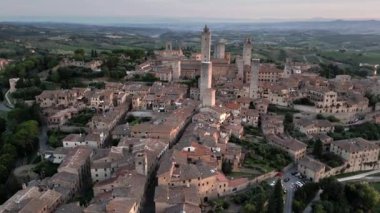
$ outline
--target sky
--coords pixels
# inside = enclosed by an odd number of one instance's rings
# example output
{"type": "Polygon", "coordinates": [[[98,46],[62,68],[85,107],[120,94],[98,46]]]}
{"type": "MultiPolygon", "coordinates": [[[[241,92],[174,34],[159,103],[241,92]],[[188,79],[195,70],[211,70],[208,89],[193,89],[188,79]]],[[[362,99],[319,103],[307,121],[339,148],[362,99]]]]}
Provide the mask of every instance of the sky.
{"type": "Polygon", "coordinates": [[[145,19],[165,18],[194,19],[199,18],[203,19],[240,20],[299,20],[320,18],[333,19],[380,19],[380,0],[0,0],[0,17],[7,19],[11,19],[17,17],[27,17],[31,20],[39,18],[61,18],[61,19],[77,17],[110,17],[129,18],[134,17],[145,19]]]}

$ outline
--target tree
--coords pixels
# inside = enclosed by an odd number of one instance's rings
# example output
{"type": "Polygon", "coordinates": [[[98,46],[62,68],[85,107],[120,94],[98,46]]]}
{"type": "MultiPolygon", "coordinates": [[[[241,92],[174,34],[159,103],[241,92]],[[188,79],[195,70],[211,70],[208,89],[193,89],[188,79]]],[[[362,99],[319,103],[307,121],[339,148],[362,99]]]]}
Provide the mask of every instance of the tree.
{"type": "Polygon", "coordinates": [[[326,118],[321,114],[317,114],[316,117],[316,119],[321,120],[325,120],[326,118]]]}
{"type": "Polygon", "coordinates": [[[286,131],[289,132],[293,130],[294,129],[293,120],[293,115],[291,113],[287,112],[285,115],[284,122],[284,126],[286,131]]]}
{"type": "Polygon", "coordinates": [[[29,120],[31,121],[26,121],[17,126],[15,132],[12,137],[8,138],[14,144],[20,148],[22,149],[18,150],[22,153],[29,153],[33,151],[36,147],[36,140],[39,132],[38,123],[38,122],[34,120],[29,120]]]}
{"type": "Polygon", "coordinates": [[[286,112],[285,117],[284,123],[289,123],[287,124],[292,123],[293,123],[293,115],[291,113],[287,113],[286,112]]]}
{"type": "Polygon", "coordinates": [[[313,149],[313,155],[319,158],[320,157],[322,156],[323,152],[323,145],[321,141],[321,140],[318,139],[314,144],[313,149]]]}
{"type": "Polygon", "coordinates": [[[9,143],[7,143],[2,147],[1,152],[1,154],[7,154],[7,153],[13,156],[17,156],[17,148],[13,145],[9,143]]]}
{"type": "Polygon", "coordinates": [[[282,187],[281,180],[278,180],[275,185],[274,188],[273,193],[268,202],[268,213],[274,213],[283,212],[284,208],[284,204],[283,191],[282,187]]]}
{"type": "Polygon", "coordinates": [[[344,127],[342,126],[335,126],[335,132],[338,133],[343,133],[344,131],[344,127]]]}
{"type": "Polygon", "coordinates": [[[2,164],[0,164],[0,181],[1,183],[5,183],[8,178],[8,172],[9,172],[7,168],[7,167],[2,164]]]}
{"type": "Polygon", "coordinates": [[[281,49],[279,52],[278,59],[280,61],[285,62],[287,57],[287,54],[285,50],[281,49]]]}
{"type": "Polygon", "coordinates": [[[328,178],[322,179],[320,182],[320,186],[323,191],[321,195],[321,199],[324,200],[335,201],[339,202],[340,201],[345,200],[344,191],[344,185],[340,182],[338,182],[334,177],[330,177],[328,178]]]}
{"type": "Polygon", "coordinates": [[[44,160],[39,163],[38,164],[33,170],[35,172],[39,174],[44,176],[45,177],[50,177],[54,175],[57,171],[58,165],[52,163],[44,160]]]}
{"type": "Polygon", "coordinates": [[[295,192],[294,194],[293,207],[293,211],[296,212],[303,212],[307,204],[310,203],[317,193],[319,189],[319,184],[315,183],[306,183],[302,188],[298,188],[295,192]]]}
{"type": "Polygon", "coordinates": [[[54,133],[50,135],[48,139],[48,143],[51,147],[56,148],[61,146],[61,144],[56,134],[54,133]]]}
{"type": "Polygon", "coordinates": [[[256,107],[254,103],[252,102],[250,102],[249,109],[256,109],[256,107]]]}
{"type": "Polygon", "coordinates": [[[367,183],[353,183],[351,184],[347,184],[345,187],[345,193],[347,200],[355,209],[355,211],[362,210],[365,212],[370,212],[370,210],[374,208],[378,203],[379,205],[380,197],[379,192],[378,192],[372,187],[367,183]]]}
{"type": "Polygon", "coordinates": [[[222,165],[222,170],[224,174],[229,174],[231,173],[233,168],[232,167],[232,162],[231,164],[230,160],[223,160],[222,165]]]}
{"type": "Polygon", "coordinates": [[[7,154],[3,154],[0,156],[0,160],[1,164],[3,164],[8,170],[9,172],[12,169],[16,159],[16,156],[12,155],[8,153],[7,154]]]}
{"type": "Polygon", "coordinates": [[[331,122],[339,122],[340,120],[334,116],[332,115],[331,115],[327,117],[327,121],[328,120],[331,122]]]}
{"type": "Polygon", "coordinates": [[[6,120],[2,118],[0,118],[0,133],[4,132],[6,129],[6,120]]]}

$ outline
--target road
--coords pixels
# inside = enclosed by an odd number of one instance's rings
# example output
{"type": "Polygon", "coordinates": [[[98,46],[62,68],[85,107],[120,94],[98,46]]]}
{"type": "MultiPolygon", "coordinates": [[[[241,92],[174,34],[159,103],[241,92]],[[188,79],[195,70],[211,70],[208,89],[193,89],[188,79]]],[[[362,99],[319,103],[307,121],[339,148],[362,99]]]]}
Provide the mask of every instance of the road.
{"type": "Polygon", "coordinates": [[[40,153],[44,153],[46,151],[52,150],[52,149],[48,144],[48,137],[47,133],[48,129],[46,125],[43,125],[41,128],[39,136],[39,151],[40,153]]]}
{"type": "Polygon", "coordinates": [[[4,102],[0,102],[0,111],[7,112],[11,110],[12,109],[8,107],[4,102]]]}
{"type": "Polygon", "coordinates": [[[290,174],[297,171],[297,170],[296,166],[294,166],[292,167],[286,171],[284,173],[282,180],[289,178],[289,181],[285,182],[283,180],[283,186],[285,190],[286,188],[286,193],[284,209],[284,213],[292,213],[292,205],[295,188],[294,186],[297,181],[304,181],[299,178],[294,176],[290,174]]]}
{"type": "Polygon", "coordinates": [[[9,89],[5,94],[4,96],[5,98],[6,103],[7,101],[6,105],[10,108],[14,108],[14,106],[12,102],[10,96],[9,98],[10,93],[9,89]]]}
{"type": "Polygon", "coordinates": [[[292,211],[292,203],[294,194],[294,190],[293,188],[289,188],[287,191],[286,195],[286,199],[284,208],[284,212],[287,213],[291,213],[292,211]]]}
{"type": "Polygon", "coordinates": [[[370,175],[380,173],[380,168],[379,170],[375,170],[359,174],[347,177],[341,178],[338,179],[338,181],[342,182],[354,180],[358,179],[362,179],[370,175]]]}

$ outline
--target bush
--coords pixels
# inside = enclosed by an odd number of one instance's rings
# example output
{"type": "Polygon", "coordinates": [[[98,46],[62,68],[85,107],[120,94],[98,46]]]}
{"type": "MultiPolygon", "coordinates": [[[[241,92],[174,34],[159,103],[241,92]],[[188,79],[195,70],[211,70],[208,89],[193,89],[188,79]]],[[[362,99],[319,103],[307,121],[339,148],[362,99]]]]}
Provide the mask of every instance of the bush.
{"type": "Polygon", "coordinates": [[[325,120],[326,118],[321,114],[317,114],[316,117],[316,119],[321,120],[325,120]]]}
{"type": "Polygon", "coordinates": [[[13,93],[11,94],[13,98],[17,99],[28,100],[34,100],[37,95],[41,94],[42,90],[40,88],[36,87],[31,87],[27,88],[24,88],[18,89],[13,93]]]}
{"type": "Polygon", "coordinates": [[[292,161],[288,154],[282,150],[274,147],[266,143],[253,143],[248,141],[242,140],[234,136],[231,136],[229,142],[241,145],[247,152],[244,161],[244,166],[251,168],[254,168],[258,166],[263,166],[264,172],[268,172],[268,170],[273,169],[277,169],[279,170],[291,163],[292,161]]]}
{"type": "Polygon", "coordinates": [[[228,160],[223,160],[222,165],[222,170],[224,174],[230,174],[232,172],[233,168],[233,167],[232,163],[228,160]]]}
{"type": "Polygon", "coordinates": [[[380,126],[379,124],[369,123],[363,123],[365,124],[356,125],[352,127],[347,131],[335,131],[335,133],[330,133],[328,134],[329,136],[334,138],[334,140],[339,140],[359,137],[363,138],[367,140],[380,140],[380,126]]]}
{"type": "Polygon", "coordinates": [[[339,156],[333,153],[323,153],[319,158],[321,161],[331,167],[337,167],[343,165],[344,163],[343,159],[339,156]]]}
{"type": "Polygon", "coordinates": [[[327,119],[328,120],[331,122],[340,122],[340,120],[334,116],[330,115],[332,116],[328,116],[327,119]]]}
{"type": "Polygon", "coordinates": [[[86,109],[79,112],[79,113],[70,119],[67,123],[67,125],[69,125],[83,127],[90,121],[93,116],[94,116],[95,112],[91,110],[86,109]]]}
{"type": "Polygon", "coordinates": [[[59,165],[54,164],[49,161],[42,161],[32,170],[43,177],[50,177],[57,173],[57,169],[59,165]]]}

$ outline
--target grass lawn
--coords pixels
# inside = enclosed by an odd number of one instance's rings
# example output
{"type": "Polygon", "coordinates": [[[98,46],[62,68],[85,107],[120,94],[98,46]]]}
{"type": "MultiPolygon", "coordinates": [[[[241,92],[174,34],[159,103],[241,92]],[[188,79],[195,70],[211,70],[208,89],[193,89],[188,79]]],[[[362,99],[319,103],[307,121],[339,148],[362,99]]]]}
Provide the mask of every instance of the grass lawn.
{"type": "Polygon", "coordinates": [[[249,158],[246,158],[244,162],[244,166],[248,168],[257,170],[263,173],[265,173],[269,172],[273,170],[275,170],[276,169],[272,167],[268,165],[268,164],[265,160],[261,160],[249,158]]]}
{"type": "Polygon", "coordinates": [[[327,58],[331,58],[336,60],[342,62],[352,61],[354,64],[367,63],[372,64],[376,64],[380,63],[380,53],[374,52],[363,53],[349,52],[345,52],[331,51],[327,51],[329,52],[325,52],[321,53],[322,56],[327,58]]]}

